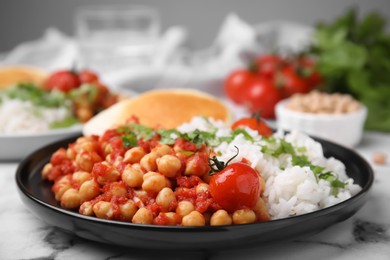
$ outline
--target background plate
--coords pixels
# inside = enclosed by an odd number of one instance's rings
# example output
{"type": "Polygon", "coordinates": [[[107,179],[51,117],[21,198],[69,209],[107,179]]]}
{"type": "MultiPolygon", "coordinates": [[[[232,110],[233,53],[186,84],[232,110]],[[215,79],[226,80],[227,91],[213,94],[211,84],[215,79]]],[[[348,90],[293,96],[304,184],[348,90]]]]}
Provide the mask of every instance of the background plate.
{"type": "Polygon", "coordinates": [[[36,215],[50,225],[54,226],[83,238],[105,243],[130,247],[156,249],[204,249],[213,250],[255,245],[261,243],[294,238],[301,236],[318,232],[334,224],[349,218],[359,210],[367,200],[368,194],[373,182],[373,172],[370,166],[363,158],[353,151],[338,145],[325,141],[317,139],[322,144],[326,157],[332,156],[342,161],[346,166],[348,175],[357,183],[362,186],[362,190],[351,198],[337,205],[308,214],[262,223],[214,227],[174,227],[143,225],[106,220],[85,216],[78,213],[60,208],[51,191],[51,182],[41,180],[40,173],[42,168],[49,160],[52,153],[61,147],[66,147],[78,137],[75,136],[52,144],[38,150],[30,155],[20,163],[16,175],[16,180],[20,196],[25,205],[36,215]]]}
{"type": "Polygon", "coordinates": [[[0,150],[0,161],[11,161],[20,160],[24,158],[31,153],[39,148],[54,142],[54,141],[58,141],[70,136],[81,133],[82,127],[81,125],[75,125],[68,128],[57,129],[51,130],[44,132],[39,133],[23,134],[0,134],[0,147],[2,147],[0,150]]]}

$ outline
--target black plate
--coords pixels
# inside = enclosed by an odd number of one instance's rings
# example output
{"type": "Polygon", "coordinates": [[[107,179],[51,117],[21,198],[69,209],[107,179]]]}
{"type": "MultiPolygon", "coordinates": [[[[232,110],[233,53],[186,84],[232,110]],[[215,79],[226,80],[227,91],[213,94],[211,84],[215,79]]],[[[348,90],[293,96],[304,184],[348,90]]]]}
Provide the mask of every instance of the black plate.
{"type": "Polygon", "coordinates": [[[229,248],[256,245],[267,242],[296,238],[301,236],[318,232],[334,224],[345,220],[357,212],[367,200],[367,195],[372,185],[374,176],[371,167],[363,158],[353,151],[333,143],[317,139],[322,144],[326,157],[332,156],[342,161],[346,166],[348,175],[358,184],[362,187],[361,191],[351,198],[339,204],[308,214],[262,223],[215,227],[172,227],[134,224],[100,219],[82,215],[78,213],[60,208],[51,191],[51,183],[42,180],[40,173],[44,164],[48,162],[52,153],[61,147],[66,147],[78,137],[74,136],[42,148],[33,153],[20,163],[16,175],[16,180],[21,199],[32,212],[50,225],[55,226],[63,230],[84,238],[100,242],[130,247],[157,249],[210,249],[229,248]]]}

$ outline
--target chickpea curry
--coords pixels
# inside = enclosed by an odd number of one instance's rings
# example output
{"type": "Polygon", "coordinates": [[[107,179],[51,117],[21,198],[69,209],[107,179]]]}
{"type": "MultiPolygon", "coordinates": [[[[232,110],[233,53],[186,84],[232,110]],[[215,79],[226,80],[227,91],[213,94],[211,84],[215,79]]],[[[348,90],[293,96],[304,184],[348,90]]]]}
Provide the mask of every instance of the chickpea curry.
{"type": "Polygon", "coordinates": [[[250,167],[248,161],[244,160],[230,164],[221,162],[216,159],[216,153],[212,151],[213,144],[216,140],[212,133],[199,131],[184,134],[174,129],[152,129],[139,124],[135,117],[124,126],[108,130],[101,136],[86,136],[80,137],[66,148],[60,148],[51,157],[50,162],[45,165],[42,171],[42,178],[53,183],[52,190],[61,207],[77,211],[81,214],[106,219],[142,224],[181,226],[230,225],[268,221],[270,217],[263,196],[265,182],[260,173],[250,167]]]}

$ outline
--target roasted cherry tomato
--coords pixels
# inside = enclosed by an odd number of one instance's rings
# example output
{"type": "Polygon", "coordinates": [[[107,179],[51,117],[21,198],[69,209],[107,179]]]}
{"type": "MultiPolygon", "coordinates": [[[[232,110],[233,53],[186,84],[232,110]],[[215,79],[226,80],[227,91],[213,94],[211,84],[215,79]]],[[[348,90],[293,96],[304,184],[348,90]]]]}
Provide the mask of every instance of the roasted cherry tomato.
{"type": "Polygon", "coordinates": [[[57,89],[64,92],[68,92],[73,89],[78,88],[80,85],[80,81],[78,76],[75,72],[67,70],[61,70],[51,74],[44,84],[45,87],[50,90],[55,89],[57,89]]]}
{"type": "Polygon", "coordinates": [[[210,179],[209,186],[209,190],[214,200],[223,208],[229,212],[233,212],[240,209],[252,208],[256,205],[261,193],[259,175],[255,170],[245,163],[232,163],[220,171],[215,173],[210,179]]]}
{"type": "Polygon", "coordinates": [[[259,134],[263,136],[268,137],[272,135],[272,130],[267,124],[267,123],[260,118],[259,114],[258,114],[253,115],[255,116],[242,118],[233,123],[231,127],[233,131],[234,130],[238,128],[248,127],[251,129],[256,130],[259,134]]]}
{"type": "Polygon", "coordinates": [[[245,90],[242,94],[245,99],[245,105],[249,108],[250,112],[255,113],[261,113],[262,117],[267,118],[275,118],[275,106],[282,98],[280,90],[274,85],[272,81],[262,77],[257,77],[253,79],[250,87],[245,90]]]}
{"type": "Polygon", "coordinates": [[[98,75],[94,72],[89,70],[81,70],[79,73],[79,78],[82,84],[83,83],[95,83],[99,81],[98,75]]]}
{"type": "Polygon", "coordinates": [[[248,88],[249,88],[251,83],[254,76],[252,72],[247,70],[236,70],[231,73],[227,78],[224,85],[225,94],[233,101],[238,104],[242,104],[244,102],[243,91],[248,88]]]}

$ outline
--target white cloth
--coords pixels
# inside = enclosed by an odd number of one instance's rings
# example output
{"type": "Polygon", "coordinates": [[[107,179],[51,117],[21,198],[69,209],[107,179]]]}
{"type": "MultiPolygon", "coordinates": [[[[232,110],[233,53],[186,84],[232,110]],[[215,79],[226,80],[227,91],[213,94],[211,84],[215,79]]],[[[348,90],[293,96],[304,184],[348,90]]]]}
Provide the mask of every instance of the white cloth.
{"type": "MultiPolygon", "coordinates": [[[[155,88],[196,88],[218,96],[222,95],[223,90],[221,86],[228,73],[235,69],[247,66],[249,59],[255,55],[275,50],[298,50],[308,43],[311,28],[306,26],[283,21],[270,22],[252,26],[241,19],[234,13],[228,15],[222,24],[218,34],[215,39],[208,48],[201,50],[191,50],[185,46],[189,37],[186,29],[180,26],[174,26],[165,31],[159,40],[155,54],[149,64],[141,64],[137,66],[123,67],[110,71],[99,73],[108,86],[116,90],[123,89],[129,91],[140,92],[155,88]]],[[[51,71],[64,68],[71,68],[76,64],[79,56],[77,43],[75,39],[66,35],[54,28],[48,28],[42,38],[34,41],[22,43],[0,59],[0,65],[15,64],[22,64],[36,66],[51,71]]]]}

